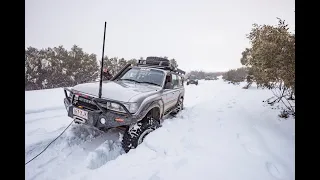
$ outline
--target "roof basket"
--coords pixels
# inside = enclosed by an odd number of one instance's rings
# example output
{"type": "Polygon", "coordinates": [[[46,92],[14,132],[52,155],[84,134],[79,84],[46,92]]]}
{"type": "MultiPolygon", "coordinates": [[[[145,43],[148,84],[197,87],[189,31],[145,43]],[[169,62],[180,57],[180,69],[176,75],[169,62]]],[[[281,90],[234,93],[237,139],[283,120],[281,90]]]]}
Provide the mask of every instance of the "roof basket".
{"type": "Polygon", "coordinates": [[[145,67],[161,69],[169,70],[174,72],[180,74],[184,75],[186,73],[180,69],[177,68],[173,66],[169,60],[164,58],[156,57],[147,57],[146,60],[138,60],[138,62],[137,66],[140,67],[145,67]]]}

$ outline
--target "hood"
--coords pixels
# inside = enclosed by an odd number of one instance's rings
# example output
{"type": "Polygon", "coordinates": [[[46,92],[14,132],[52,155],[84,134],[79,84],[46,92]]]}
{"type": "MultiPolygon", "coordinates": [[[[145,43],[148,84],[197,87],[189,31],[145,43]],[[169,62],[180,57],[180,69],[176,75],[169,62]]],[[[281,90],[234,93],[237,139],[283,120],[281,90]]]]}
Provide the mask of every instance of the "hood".
{"type": "MultiPolygon", "coordinates": [[[[161,90],[161,87],[159,87],[152,85],[143,83],[139,83],[123,81],[104,81],[106,82],[102,82],[102,98],[107,99],[123,102],[134,102],[136,101],[132,98],[135,96],[144,94],[142,95],[146,96],[151,95],[155,93],[160,90],[161,90]]],[[[92,82],[94,83],[90,83],[78,84],[71,89],[81,92],[94,96],[98,97],[99,89],[99,82],[92,82]]]]}

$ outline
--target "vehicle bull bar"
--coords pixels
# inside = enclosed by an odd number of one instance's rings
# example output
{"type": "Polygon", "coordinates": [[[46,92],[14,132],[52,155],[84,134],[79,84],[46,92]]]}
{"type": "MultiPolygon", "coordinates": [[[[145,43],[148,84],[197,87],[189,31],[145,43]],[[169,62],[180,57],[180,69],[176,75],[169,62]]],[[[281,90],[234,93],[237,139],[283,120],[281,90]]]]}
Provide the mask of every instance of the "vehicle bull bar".
{"type": "MultiPolygon", "coordinates": [[[[125,113],[126,116],[131,117],[132,117],[132,115],[129,111],[126,106],[125,106],[121,103],[116,101],[110,100],[99,98],[94,97],[90,96],[91,98],[91,100],[98,108],[101,112],[106,113],[109,109],[101,107],[101,105],[99,105],[99,103],[104,104],[110,103],[114,103],[119,105],[124,109],[125,113]]],[[[69,104],[73,104],[72,103],[74,99],[75,95],[73,91],[67,88],[64,88],[64,92],[67,100],[69,103],[69,104]],[[68,96],[67,90],[70,94],[70,96],[68,96]]],[[[79,92],[80,96],[82,94],[88,96],[89,96],[84,93],[79,92]]],[[[124,112],[119,112],[122,113],[124,112]]]]}

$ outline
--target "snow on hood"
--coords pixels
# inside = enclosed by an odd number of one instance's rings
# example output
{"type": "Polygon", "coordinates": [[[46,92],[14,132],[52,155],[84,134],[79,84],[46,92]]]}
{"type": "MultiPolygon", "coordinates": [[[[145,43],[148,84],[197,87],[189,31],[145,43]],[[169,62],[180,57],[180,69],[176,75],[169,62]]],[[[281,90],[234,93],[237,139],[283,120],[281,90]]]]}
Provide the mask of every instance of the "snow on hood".
{"type": "MultiPolygon", "coordinates": [[[[147,93],[153,92],[152,93],[161,89],[162,88],[156,86],[143,83],[139,83],[123,81],[106,81],[102,83],[102,98],[116,100],[116,101],[125,102],[129,102],[129,100],[133,97],[144,93],[149,94],[147,93]]],[[[99,82],[92,82],[94,83],[90,83],[78,84],[71,89],[81,92],[95,96],[98,96],[99,90],[99,82]]]]}

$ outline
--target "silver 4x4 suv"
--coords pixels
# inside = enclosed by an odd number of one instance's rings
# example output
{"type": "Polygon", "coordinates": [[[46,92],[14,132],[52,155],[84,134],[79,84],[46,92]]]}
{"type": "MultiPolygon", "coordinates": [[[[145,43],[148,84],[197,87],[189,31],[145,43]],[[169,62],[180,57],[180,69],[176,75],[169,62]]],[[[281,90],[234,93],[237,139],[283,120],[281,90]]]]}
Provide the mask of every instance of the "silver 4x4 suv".
{"type": "Polygon", "coordinates": [[[131,149],[136,148],[143,140],[146,135],[158,128],[165,118],[170,114],[175,114],[182,110],[185,91],[183,83],[183,76],[185,72],[172,66],[169,60],[156,57],[149,57],[145,60],[139,60],[138,64],[134,66],[129,63],[116,75],[109,81],[103,81],[101,90],[102,94],[101,98],[98,98],[99,82],[79,84],[70,89],[64,88],[65,96],[64,102],[69,116],[74,119],[76,123],[81,123],[96,127],[105,130],[117,127],[122,127],[125,131],[123,137],[122,146],[126,153],[131,149]]]}

